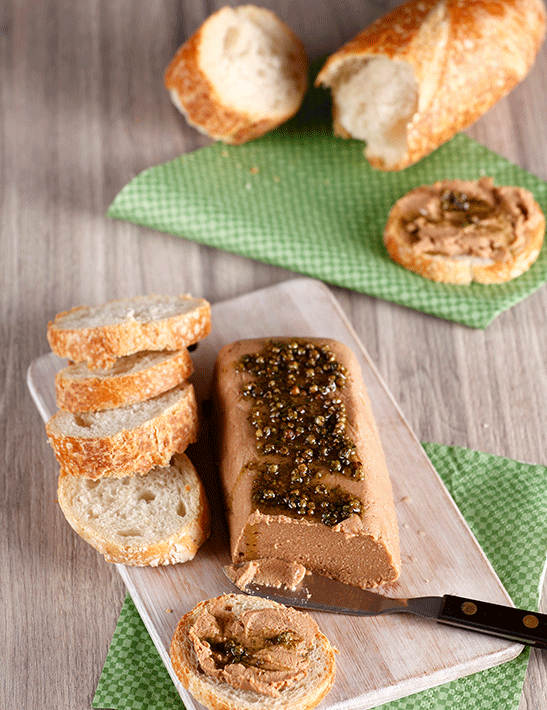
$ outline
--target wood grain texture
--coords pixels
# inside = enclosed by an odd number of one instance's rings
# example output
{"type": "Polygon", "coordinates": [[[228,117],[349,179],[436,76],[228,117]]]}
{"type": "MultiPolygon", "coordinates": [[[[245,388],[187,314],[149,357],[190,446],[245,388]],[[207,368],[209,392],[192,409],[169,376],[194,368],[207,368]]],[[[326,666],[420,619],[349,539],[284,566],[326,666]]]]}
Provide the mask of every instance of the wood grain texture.
{"type": "MultiPolygon", "coordinates": [[[[54,314],[71,306],[154,291],[172,293],[188,291],[216,302],[294,277],[290,272],[103,217],[118,190],[142,169],[207,144],[208,140],[186,125],[162,87],[162,72],[176,49],[221,2],[165,0],[161,3],[48,0],[5,0],[0,7],[0,200],[0,374],[0,436],[3,467],[1,497],[0,575],[2,672],[0,707],[89,709],[126,589],[115,570],[69,529],[55,500],[56,466],[39,417],[26,388],[25,373],[30,361],[48,350],[44,326],[54,314]]],[[[547,464],[543,419],[547,390],[547,292],[544,288],[498,318],[486,331],[475,331],[343,289],[334,292],[417,436],[422,440],[462,445],[534,463],[547,464]]],[[[470,136],[547,181],[547,45],[526,80],[467,131],[470,136]]],[[[302,38],[312,57],[332,51],[396,2],[283,0],[261,3],[277,12],[302,38]]],[[[542,708],[547,694],[547,654],[533,650],[519,710],[542,708]]]]}

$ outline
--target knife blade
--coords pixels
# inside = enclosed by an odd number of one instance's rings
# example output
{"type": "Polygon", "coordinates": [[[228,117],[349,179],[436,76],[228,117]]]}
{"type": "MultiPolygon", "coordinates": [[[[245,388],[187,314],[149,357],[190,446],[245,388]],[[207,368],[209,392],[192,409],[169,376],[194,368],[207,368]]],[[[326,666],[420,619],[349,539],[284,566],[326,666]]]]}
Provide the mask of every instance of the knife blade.
{"type": "Polygon", "coordinates": [[[242,588],[236,586],[232,580],[233,566],[227,566],[222,569],[232,585],[242,592],[272,600],[282,604],[299,608],[359,616],[377,616],[395,613],[407,613],[437,622],[503,638],[510,641],[547,649],[547,615],[483,601],[452,595],[405,598],[394,598],[345,584],[316,573],[307,573],[302,581],[294,588],[269,586],[251,581],[242,588]]]}

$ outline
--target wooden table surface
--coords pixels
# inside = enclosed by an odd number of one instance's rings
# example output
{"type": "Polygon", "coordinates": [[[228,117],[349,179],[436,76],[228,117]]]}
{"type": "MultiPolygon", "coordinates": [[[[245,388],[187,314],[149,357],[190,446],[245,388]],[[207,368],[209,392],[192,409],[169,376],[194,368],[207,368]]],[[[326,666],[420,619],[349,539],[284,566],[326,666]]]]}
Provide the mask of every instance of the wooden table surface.
{"type": "MultiPolygon", "coordinates": [[[[0,631],[1,663],[0,708],[83,710],[90,706],[126,590],[115,569],[70,530],[56,502],[56,464],[25,382],[26,368],[35,357],[47,351],[46,323],[59,310],[147,292],[190,292],[216,302],[295,277],[291,272],[106,218],[104,213],[118,191],[141,170],[210,143],[182,120],[162,86],[162,72],[176,49],[220,3],[173,0],[158,2],[79,0],[4,0],[0,13],[1,208],[0,371],[3,380],[0,395],[2,466],[0,560],[0,631]]],[[[544,406],[547,399],[547,288],[539,291],[495,320],[486,331],[473,330],[340,288],[332,288],[419,439],[465,446],[534,463],[547,464],[544,406]]],[[[547,48],[545,44],[529,76],[467,131],[470,136],[547,181],[547,48]]],[[[396,2],[284,0],[264,3],[287,21],[303,40],[311,57],[332,51],[396,2]]],[[[547,653],[533,650],[519,709],[536,710],[547,705],[547,653]]]]}

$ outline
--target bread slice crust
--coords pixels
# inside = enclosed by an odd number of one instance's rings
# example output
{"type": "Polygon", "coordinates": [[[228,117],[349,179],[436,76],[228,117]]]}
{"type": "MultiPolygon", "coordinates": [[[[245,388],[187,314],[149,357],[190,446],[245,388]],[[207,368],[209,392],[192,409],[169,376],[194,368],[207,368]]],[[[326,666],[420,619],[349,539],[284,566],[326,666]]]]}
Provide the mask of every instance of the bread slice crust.
{"type": "Polygon", "coordinates": [[[68,522],[77,534],[104,556],[107,562],[135,566],[155,566],[187,562],[193,558],[210,533],[210,512],[204,488],[189,458],[184,454],[176,454],[168,467],[151,469],[146,476],[123,479],[104,478],[94,481],[75,476],[61,468],[58,480],[58,502],[68,522]],[[169,520],[159,521],[160,516],[169,520]]]}
{"type": "Polygon", "coordinates": [[[211,329],[211,314],[210,305],[204,298],[195,298],[185,294],[177,296],[153,295],[114,300],[96,307],[80,306],[60,313],[48,323],[47,336],[52,351],[59,356],[74,362],[86,362],[91,369],[101,368],[106,369],[113,367],[118,358],[142,351],[182,350],[198,342],[207,336],[211,329]],[[117,313],[116,317],[110,317],[112,312],[117,313]],[[161,315],[165,309],[167,315],[161,315]]]}
{"type": "MultiPolygon", "coordinates": [[[[443,283],[468,285],[474,282],[482,284],[499,284],[518,277],[528,269],[538,257],[543,244],[545,231],[545,217],[540,207],[529,191],[522,188],[507,188],[511,190],[518,189],[525,199],[525,239],[522,246],[511,252],[511,257],[503,260],[475,258],[471,256],[450,256],[425,251],[417,252],[413,247],[406,228],[405,214],[401,206],[403,201],[424,189],[439,192],[447,185],[451,185],[453,181],[441,181],[433,185],[415,188],[397,201],[390,210],[384,231],[384,241],[388,254],[394,261],[410,271],[430,280],[443,283]]],[[[467,181],[462,184],[470,187],[490,179],[486,178],[479,181],[467,181]]],[[[503,193],[506,188],[499,188],[498,192],[503,193]]]]}
{"type": "Polygon", "coordinates": [[[55,378],[56,400],[58,408],[75,413],[80,412],[97,411],[130,405],[156,396],[174,387],[190,377],[193,371],[193,363],[187,349],[179,351],[152,353],[140,353],[120,358],[110,370],[90,370],[84,363],[72,364],[58,372],[55,378]]]}
{"type": "MultiPolygon", "coordinates": [[[[365,155],[373,167],[384,170],[400,170],[418,161],[475,121],[526,76],[532,65],[545,35],[545,8],[541,0],[506,0],[494,3],[490,0],[472,0],[466,3],[455,0],[410,0],[378,19],[329,57],[317,77],[316,84],[335,89],[346,73],[352,73],[373,58],[383,57],[412,67],[417,87],[417,107],[406,126],[405,148],[397,157],[389,160],[366,147],[365,155]]],[[[333,90],[334,107],[333,111],[334,129],[337,134],[347,138],[353,135],[339,123],[340,110],[333,90]]]]}
{"type": "Polygon", "coordinates": [[[184,452],[189,445],[197,440],[199,430],[197,402],[193,385],[185,382],[145,403],[94,413],[84,413],[76,414],[59,411],[46,423],[46,432],[58,462],[70,474],[93,479],[104,477],[122,477],[145,474],[154,466],[163,466],[168,464],[173,454],[184,452]],[[155,407],[153,413],[143,421],[141,416],[134,425],[134,407],[145,407],[155,407]],[[118,423],[109,423],[113,415],[119,419],[118,423]]]}
{"type": "Polygon", "coordinates": [[[317,631],[312,652],[313,657],[309,673],[294,685],[281,691],[278,697],[272,698],[252,690],[235,690],[225,683],[217,681],[204,673],[200,666],[188,633],[190,628],[202,610],[206,610],[212,601],[222,600],[228,606],[232,607],[237,614],[250,609],[273,608],[284,608],[280,604],[262,598],[236,594],[229,594],[210,600],[204,600],[182,617],[177,626],[170,647],[170,656],[174,671],[184,687],[201,703],[211,710],[255,710],[259,708],[272,708],[272,710],[287,710],[294,708],[301,710],[310,710],[318,705],[331,689],[335,678],[335,650],[321,631],[317,631]]]}

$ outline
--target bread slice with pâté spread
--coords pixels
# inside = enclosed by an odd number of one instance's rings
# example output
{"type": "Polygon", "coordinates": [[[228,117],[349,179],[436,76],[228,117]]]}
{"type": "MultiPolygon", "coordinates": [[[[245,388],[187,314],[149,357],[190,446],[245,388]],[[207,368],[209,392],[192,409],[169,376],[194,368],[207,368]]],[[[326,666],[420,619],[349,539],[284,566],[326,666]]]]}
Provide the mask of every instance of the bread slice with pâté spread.
{"type": "Polygon", "coordinates": [[[545,230],[545,216],[530,191],[518,186],[495,186],[491,178],[486,177],[478,180],[447,180],[415,188],[397,200],[390,211],[384,231],[385,246],[391,258],[405,268],[433,281],[454,284],[497,284],[516,278],[529,269],[538,257],[543,243],[545,230]]]}
{"type": "Polygon", "coordinates": [[[228,594],[202,601],[179,621],[170,646],[170,656],[174,671],[184,687],[201,703],[211,710],[294,710],[310,710],[318,705],[331,689],[335,676],[335,650],[310,615],[263,598],[238,594],[228,594]]]}

